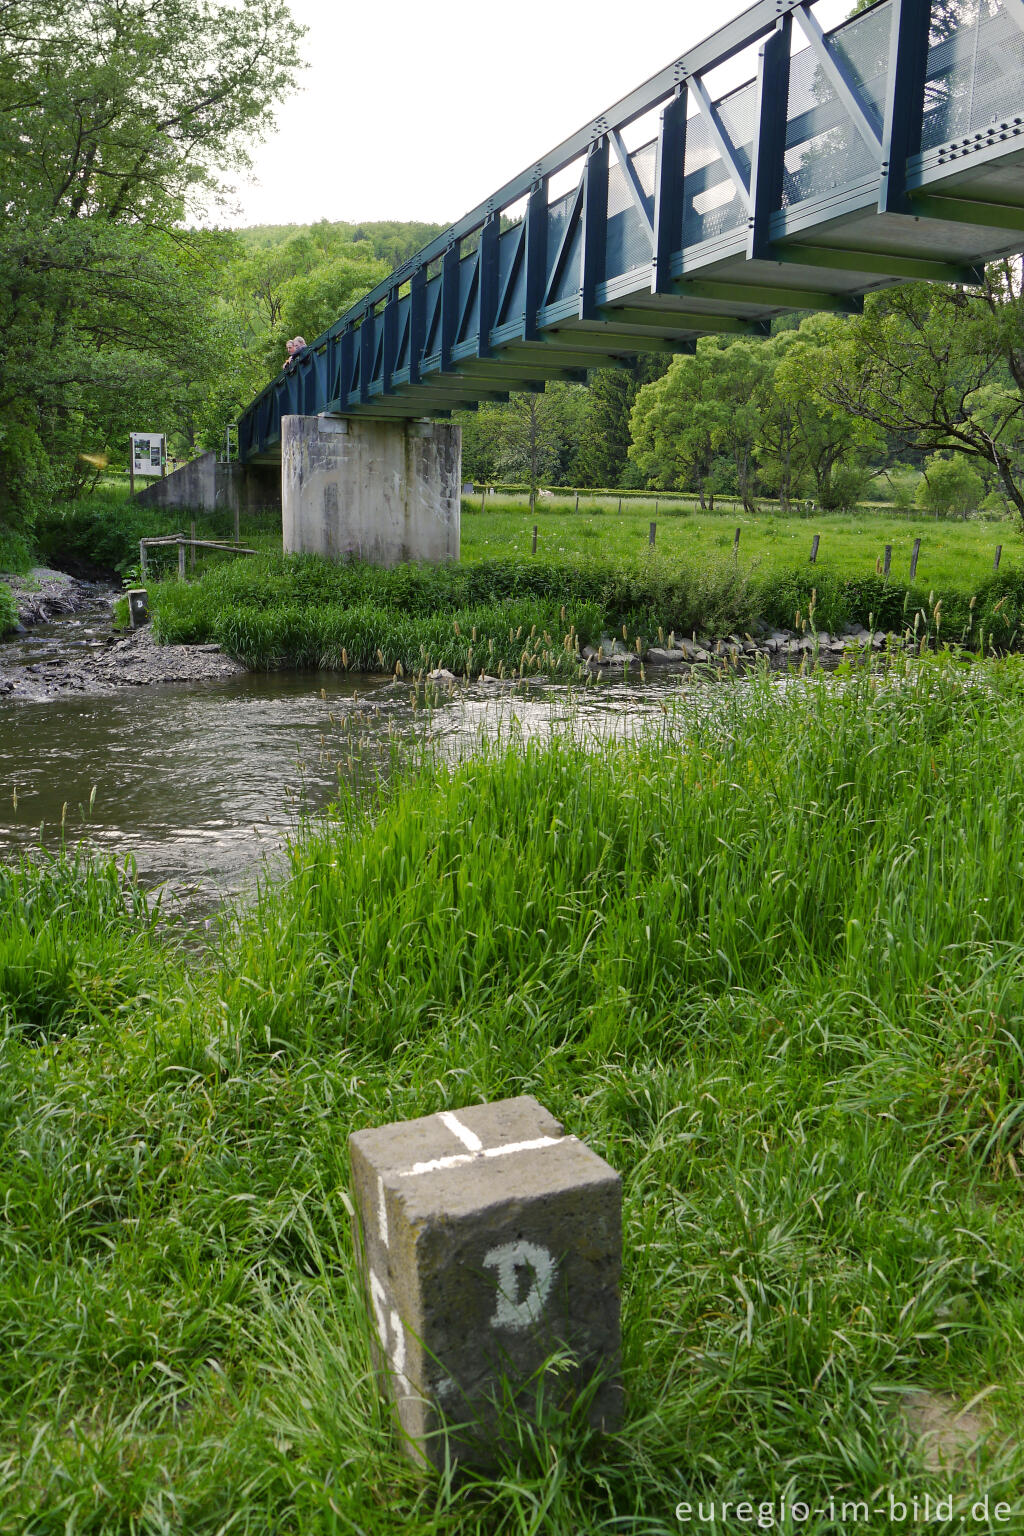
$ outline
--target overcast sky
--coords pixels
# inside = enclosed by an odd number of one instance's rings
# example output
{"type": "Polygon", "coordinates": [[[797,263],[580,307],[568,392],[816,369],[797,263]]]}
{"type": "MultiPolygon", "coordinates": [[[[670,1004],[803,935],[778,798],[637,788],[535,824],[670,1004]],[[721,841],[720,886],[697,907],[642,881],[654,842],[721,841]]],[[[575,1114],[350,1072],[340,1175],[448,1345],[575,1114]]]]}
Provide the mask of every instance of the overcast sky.
{"type": "MultiPolygon", "coordinates": [[[[362,0],[290,0],[295,21],[309,29],[301,47],[309,64],[297,93],[279,108],[277,132],[253,151],[255,184],[238,186],[236,223],[305,223],[319,219],[363,221],[387,219],[453,222],[536,159],[748,6],[744,0],[541,0],[518,0],[508,5],[486,0],[396,0],[375,4],[362,0]]],[[[822,0],[816,10],[823,25],[832,25],[852,8],[852,0],[822,0]]]]}

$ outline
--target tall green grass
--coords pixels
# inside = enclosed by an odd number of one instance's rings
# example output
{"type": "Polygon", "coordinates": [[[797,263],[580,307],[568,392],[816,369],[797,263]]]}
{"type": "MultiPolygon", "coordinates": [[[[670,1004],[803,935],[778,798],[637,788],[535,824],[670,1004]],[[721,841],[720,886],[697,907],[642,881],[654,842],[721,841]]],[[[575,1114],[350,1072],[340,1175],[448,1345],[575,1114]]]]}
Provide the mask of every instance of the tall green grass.
{"type": "MultiPolygon", "coordinates": [[[[40,924],[48,909],[81,934],[77,989],[131,972],[132,984],[83,1011],[58,1003],[44,1031],[0,970],[6,1026],[0,1058],[0,1532],[417,1533],[463,1536],[677,1531],[677,1501],[921,1497],[926,1492],[1009,1500],[1019,1529],[1024,1436],[1021,1352],[1024,1341],[1024,664],[941,657],[886,672],[728,689],[626,742],[500,745],[450,769],[427,760],[369,804],[341,791],[334,816],[295,841],[290,871],[199,954],[153,929],[108,874],[106,907],[78,876],[20,870],[3,886],[4,922],[40,924]],[[625,1208],[624,1367],[629,1409],[622,1432],[602,1441],[554,1411],[493,1477],[420,1485],[403,1462],[377,1404],[345,1202],[350,1129],[528,1091],[623,1172],[625,1208]],[[906,1391],[976,1398],[990,1431],[974,1459],[931,1474],[898,1409],[906,1391]]],[[[837,1522],[813,1516],[794,1531],[837,1532],[837,1522]]]]}
{"type": "Polygon", "coordinates": [[[136,884],[132,865],[93,865],[83,857],[44,857],[41,862],[12,867],[0,865],[0,1028],[37,1040],[72,1033],[82,1022],[96,1016],[117,1017],[133,1003],[139,981],[157,949],[154,932],[159,906],[150,906],[136,884]]]}
{"type": "Polygon", "coordinates": [[[218,641],[248,667],[353,668],[416,671],[426,660],[461,673],[511,671],[522,665],[522,634],[546,633],[564,671],[566,637],[571,629],[582,644],[621,629],[649,644],[664,633],[716,635],[747,632],[758,623],[842,631],[850,623],[983,649],[1015,649],[1024,634],[1024,574],[1009,570],[967,587],[940,590],[911,587],[873,575],[854,578],[811,568],[761,573],[727,557],[680,567],[657,555],[622,562],[502,558],[459,565],[382,568],[359,563],[335,564],[315,556],[263,556],[210,570],[199,583],[164,582],[152,591],[157,637],[169,643],[218,641]]]}
{"type": "Polygon", "coordinates": [[[470,565],[378,567],[358,563],[334,564],[313,556],[262,558],[211,571],[199,584],[164,583],[152,592],[157,637],[168,643],[220,641],[231,654],[253,668],[349,666],[364,670],[418,670],[427,662],[463,673],[523,670],[524,639],[548,636],[540,647],[544,671],[572,670],[574,650],[610,629],[653,640],[658,631],[746,627],[753,615],[748,576],[729,561],[679,573],[640,561],[632,566],[504,560],[470,565]]]}
{"type": "Polygon", "coordinates": [[[0,636],[10,633],[14,630],[18,622],[18,608],[10,587],[0,580],[0,636]]]}

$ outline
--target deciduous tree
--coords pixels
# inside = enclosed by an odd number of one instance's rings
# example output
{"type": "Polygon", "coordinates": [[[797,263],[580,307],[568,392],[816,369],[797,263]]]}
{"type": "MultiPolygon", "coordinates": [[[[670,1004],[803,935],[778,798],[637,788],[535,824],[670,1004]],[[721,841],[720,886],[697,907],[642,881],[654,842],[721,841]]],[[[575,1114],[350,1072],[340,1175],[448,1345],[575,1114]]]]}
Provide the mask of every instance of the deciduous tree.
{"type": "Polygon", "coordinates": [[[103,447],[109,432],[122,432],[128,412],[163,408],[215,375],[226,331],[219,324],[214,280],[224,256],[224,236],[186,231],[185,220],[225,195],[223,176],[247,166],[247,147],[269,126],[273,106],[295,78],[297,31],[282,0],[213,4],[200,0],[81,0],[69,6],[50,0],[4,0],[0,13],[0,294],[0,520],[26,522],[34,495],[47,489],[43,463],[67,483],[79,450],[103,447]]]}

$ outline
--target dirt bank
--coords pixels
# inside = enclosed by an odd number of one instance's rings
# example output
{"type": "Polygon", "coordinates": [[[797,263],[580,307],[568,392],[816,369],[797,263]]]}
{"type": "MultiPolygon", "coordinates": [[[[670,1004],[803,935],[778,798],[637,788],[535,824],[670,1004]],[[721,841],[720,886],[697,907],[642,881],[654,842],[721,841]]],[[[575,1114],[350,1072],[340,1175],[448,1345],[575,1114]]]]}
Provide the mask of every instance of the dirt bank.
{"type": "Polygon", "coordinates": [[[25,628],[48,622],[59,616],[83,612],[108,602],[108,589],[96,583],[81,581],[63,572],[44,567],[35,567],[26,576],[6,575],[0,577],[11,590],[17,608],[19,624],[25,628]]]}

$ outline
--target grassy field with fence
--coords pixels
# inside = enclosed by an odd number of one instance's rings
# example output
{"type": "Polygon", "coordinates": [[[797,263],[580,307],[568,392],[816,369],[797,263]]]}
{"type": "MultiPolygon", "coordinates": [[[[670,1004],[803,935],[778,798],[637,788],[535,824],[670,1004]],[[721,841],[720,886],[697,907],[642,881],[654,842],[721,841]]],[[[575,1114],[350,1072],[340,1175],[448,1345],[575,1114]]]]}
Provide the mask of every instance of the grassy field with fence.
{"type": "Polygon", "coordinates": [[[680,504],[624,502],[621,513],[610,499],[598,504],[582,499],[577,513],[571,500],[539,501],[532,516],[527,498],[489,501],[483,514],[477,498],[462,498],[462,559],[490,559],[512,554],[531,557],[534,526],[537,530],[537,556],[545,559],[594,558],[606,561],[638,559],[649,549],[650,523],[656,521],[655,550],[671,563],[694,563],[736,554],[742,565],[770,573],[809,566],[814,536],[819,535],[816,566],[842,578],[866,576],[884,566],[886,544],[891,546],[891,578],[908,584],[915,539],[920,541],[916,581],[925,588],[954,589],[976,584],[993,573],[997,548],[1001,545],[1000,570],[1024,568],[1024,536],[1012,520],[936,520],[917,511],[909,515],[883,509],[863,509],[851,514],[782,515],[769,507],[755,515],[725,511],[705,512],[680,504]]]}

